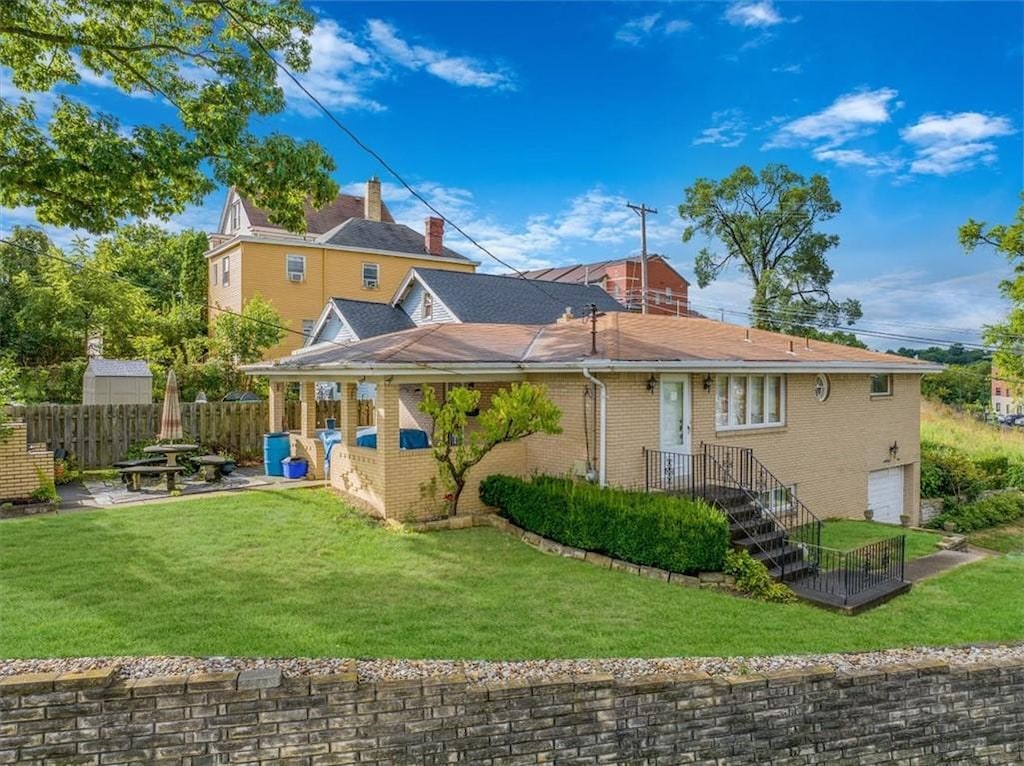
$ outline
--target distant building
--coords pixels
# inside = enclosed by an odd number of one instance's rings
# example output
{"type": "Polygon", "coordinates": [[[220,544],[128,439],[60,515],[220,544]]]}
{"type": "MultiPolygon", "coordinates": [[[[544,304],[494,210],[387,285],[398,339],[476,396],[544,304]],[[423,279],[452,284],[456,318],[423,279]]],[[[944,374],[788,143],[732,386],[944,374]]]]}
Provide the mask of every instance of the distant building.
{"type": "Polygon", "coordinates": [[[126,360],[106,359],[97,357],[90,360],[83,377],[83,404],[90,405],[127,404],[152,404],[152,374],[147,363],[142,360],[126,360]]]}
{"type": "MultiPolygon", "coordinates": [[[[640,255],[626,258],[542,269],[525,272],[525,277],[543,281],[599,285],[629,311],[641,312],[643,296],[640,255]]],[[[690,310],[688,290],[689,282],[670,265],[665,257],[660,255],[649,255],[648,260],[648,312],[654,314],[686,316],[696,314],[690,310]]]]}
{"type": "Polygon", "coordinates": [[[991,382],[991,398],[992,408],[996,415],[1024,414],[1024,396],[1022,396],[1022,387],[1018,384],[998,378],[999,371],[993,366],[991,382]]]}

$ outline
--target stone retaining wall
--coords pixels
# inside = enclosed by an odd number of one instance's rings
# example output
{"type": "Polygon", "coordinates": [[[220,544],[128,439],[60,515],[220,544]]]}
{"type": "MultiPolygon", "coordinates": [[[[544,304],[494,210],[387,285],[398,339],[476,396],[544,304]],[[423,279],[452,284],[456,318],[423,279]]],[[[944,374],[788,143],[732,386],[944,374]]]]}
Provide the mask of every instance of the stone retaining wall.
{"type": "Polygon", "coordinates": [[[621,681],[606,675],[476,686],[456,677],[426,681],[359,683],[354,670],[331,676],[284,677],[276,669],[116,681],[114,669],[75,674],[15,676],[0,680],[0,764],[106,764],[153,763],[198,766],[208,764],[503,764],[564,763],[867,764],[1018,764],[1024,761],[1024,664],[1017,660],[960,666],[930,660],[839,675],[828,668],[715,678],[702,673],[621,681]]]}

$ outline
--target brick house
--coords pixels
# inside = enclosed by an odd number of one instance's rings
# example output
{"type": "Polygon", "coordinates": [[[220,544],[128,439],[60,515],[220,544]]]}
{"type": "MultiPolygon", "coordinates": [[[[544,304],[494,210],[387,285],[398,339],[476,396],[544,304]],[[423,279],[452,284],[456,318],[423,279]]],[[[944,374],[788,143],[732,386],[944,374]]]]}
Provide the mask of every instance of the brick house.
{"type": "Polygon", "coordinates": [[[999,371],[993,367],[991,382],[991,403],[992,409],[996,416],[1000,416],[1024,414],[1024,398],[1020,395],[1020,386],[1010,381],[998,378],[999,371]]]}
{"type": "Polygon", "coordinates": [[[246,368],[249,373],[270,377],[271,430],[279,429],[287,384],[299,384],[303,415],[301,429],[292,434],[294,453],[310,457],[312,473],[323,478],[325,451],[317,431],[315,399],[316,381],[335,381],[341,389],[341,443],[331,447],[326,479],[345,497],[379,515],[400,520],[424,519],[441,513],[436,462],[427,446],[430,428],[416,408],[424,387],[473,386],[482,392],[482,407],[499,387],[521,380],[544,384],[563,413],[561,435],[537,435],[495,449],[471,474],[460,511],[481,511],[476,489],[481,479],[492,473],[579,475],[603,484],[643,488],[670,472],[689,471],[678,462],[703,450],[742,451],[779,481],[784,503],[809,507],[819,518],[863,518],[869,509],[876,520],[895,524],[919,521],[919,395],[921,374],[943,369],[927,362],[696,318],[608,312],[595,320],[572,318],[544,325],[455,323],[420,326],[344,344],[329,344],[246,368]],[[375,384],[375,429],[371,439],[357,427],[357,389],[369,382],[375,384]]]}
{"type": "Polygon", "coordinates": [[[380,181],[374,177],[367,182],[364,197],[342,194],[319,211],[307,206],[306,215],[307,232],[302,235],[291,233],[269,221],[268,214],[232,189],[227,196],[216,233],[209,235],[209,249],[206,254],[209,275],[208,292],[211,328],[219,314],[218,307],[237,312],[257,293],[272,304],[292,332],[266,353],[268,359],[298,349],[317,321],[317,312],[333,297],[386,304],[411,268],[421,267],[468,272],[475,271],[478,263],[445,246],[443,220],[427,217],[423,233],[396,222],[381,197],[380,181]]]}
{"type": "MultiPolygon", "coordinates": [[[[642,304],[642,269],[640,256],[535,270],[523,273],[527,278],[556,283],[597,284],[630,311],[640,311],[642,304]]],[[[691,314],[689,302],[689,282],[673,268],[666,258],[660,255],[650,255],[648,259],[648,311],[652,314],[683,316],[691,314]]]]}

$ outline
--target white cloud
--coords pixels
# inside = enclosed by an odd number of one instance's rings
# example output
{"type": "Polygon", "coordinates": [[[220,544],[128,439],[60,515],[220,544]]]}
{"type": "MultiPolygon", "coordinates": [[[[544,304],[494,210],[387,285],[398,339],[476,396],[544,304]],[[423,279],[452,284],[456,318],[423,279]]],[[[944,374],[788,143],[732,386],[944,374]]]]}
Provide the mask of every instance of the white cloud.
{"type": "Polygon", "coordinates": [[[970,169],[980,164],[994,164],[997,160],[997,146],[988,139],[1013,135],[1016,131],[1007,117],[986,115],[976,112],[963,112],[944,115],[925,115],[914,124],[902,130],[900,136],[915,148],[915,157],[910,166],[911,172],[944,176],[970,169]]]}
{"type": "Polygon", "coordinates": [[[368,37],[379,53],[392,62],[410,70],[424,70],[443,80],[455,85],[466,87],[513,89],[514,84],[509,73],[498,68],[488,66],[472,58],[464,56],[450,56],[444,51],[417,45],[411,45],[399,37],[395,27],[379,19],[371,19],[367,24],[368,37]]]}
{"type": "Polygon", "coordinates": [[[683,33],[691,29],[693,25],[688,19],[673,19],[662,22],[662,13],[658,12],[628,20],[615,31],[615,41],[632,46],[637,46],[656,34],[667,36],[683,33]]]}
{"type": "Polygon", "coordinates": [[[735,109],[728,109],[712,113],[712,125],[702,131],[700,135],[693,140],[692,145],[711,144],[731,148],[740,145],[746,136],[746,121],[741,110],[735,109]]]}
{"type": "Polygon", "coordinates": [[[752,2],[741,0],[730,5],[725,12],[725,19],[732,25],[744,27],[755,27],[760,28],[773,26],[786,21],[776,9],[772,0],[759,0],[752,2]]]}
{"type": "Polygon", "coordinates": [[[772,72],[776,73],[793,74],[798,74],[802,73],[802,64],[798,63],[777,66],[772,68],[772,72]]]}
{"type": "Polygon", "coordinates": [[[664,34],[671,35],[685,32],[691,29],[694,25],[689,20],[683,19],[676,19],[667,22],[663,28],[664,34]]]}
{"type": "Polygon", "coordinates": [[[785,123],[763,148],[789,147],[805,145],[814,142],[821,142],[820,146],[827,148],[835,147],[851,139],[869,133],[876,127],[891,120],[891,110],[898,91],[890,88],[882,88],[874,90],[861,90],[841,96],[825,109],[785,123]]]}
{"type": "MultiPolygon", "coordinates": [[[[317,22],[310,37],[310,69],[297,77],[326,107],[337,110],[357,110],[380,111],[386,108],[368,95],[368,91],[383,74],[368,50],[360,45],[353,34],[329,18],[317,22]]],[[[289,108],[311,117],[319,111],[313,102],[286,76],[281,73],[278,80],[285,92],[289,108]]]]}

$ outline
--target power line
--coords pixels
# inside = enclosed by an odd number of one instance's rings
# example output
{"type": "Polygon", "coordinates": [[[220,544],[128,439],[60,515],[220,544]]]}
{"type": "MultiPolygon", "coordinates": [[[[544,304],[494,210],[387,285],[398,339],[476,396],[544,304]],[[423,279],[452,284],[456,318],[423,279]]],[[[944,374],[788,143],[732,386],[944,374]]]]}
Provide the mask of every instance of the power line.
{"type": "Polygon", "coordinates": [[[270,53],[259,39],[239,18],[224,0],[215,0],[270,61],[288,77],[318,108],[333,124],[343,132],[362,150],[372,157],[416,199],[479,250],[494,261],[532,284],[550,299],[558,301],[557,297],[542,288],[538,281],[527,278],[523,272],[497,256],[444,214],[413,187],[384,157],[363,141],[328,108],[282,63],[270,53]]]}

